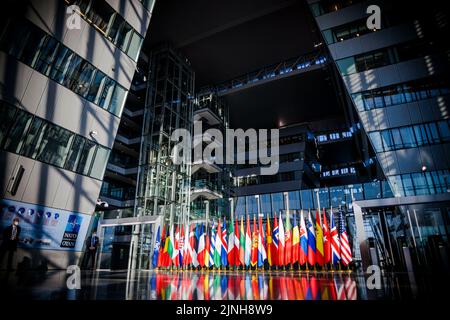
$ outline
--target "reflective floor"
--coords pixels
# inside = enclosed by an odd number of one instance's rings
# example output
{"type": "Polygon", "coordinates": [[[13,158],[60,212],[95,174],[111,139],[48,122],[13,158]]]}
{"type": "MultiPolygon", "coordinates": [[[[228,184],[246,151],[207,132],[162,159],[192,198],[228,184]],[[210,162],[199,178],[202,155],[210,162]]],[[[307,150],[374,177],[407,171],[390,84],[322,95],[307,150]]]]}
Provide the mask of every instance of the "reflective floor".
{"type": "Polygon", "coordinates": [[[10,272],[0,271],[0,297],[8,299],[24,299],[105,300],[372,300],[381,299],[398,300],[443,298],[441,290],[449,287],[449,274],[422,275],[402,273],[383,274],[379,288],[372,288],[363,274],[340,272],[327,273],[323,272],[244,272],[240,271],[202,272],[183,271],[178,273],[161,271],[140,271],[129,274],[125,271],[82,271],[80,277],[81,288],[77,290],[67,288],[68,274],[64,271],[40,271],[10,272]]]}

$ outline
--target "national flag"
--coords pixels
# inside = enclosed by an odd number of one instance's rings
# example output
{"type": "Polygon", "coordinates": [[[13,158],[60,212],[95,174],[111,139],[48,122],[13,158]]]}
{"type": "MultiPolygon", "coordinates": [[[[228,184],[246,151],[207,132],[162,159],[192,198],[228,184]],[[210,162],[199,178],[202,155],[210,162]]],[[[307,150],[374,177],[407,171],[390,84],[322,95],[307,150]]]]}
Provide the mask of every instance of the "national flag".
{"type": "Polygon", "coordinates": [[[316,245],[315,232],[311,217],[311,214],[309,210],[308,212],[307,232],[308,242],[308,252],[307,256],[308,262],[311,266],[314,266],[316,261],[316,245]]]}
{"type": "Polygon", "coordinates": [[[299,258],[299,245],[300,239],[299,232],[299,228],[297,224],[296,215],[295,211],[294,214],[293,226],[292,235],[292,263],[298,262],[299,258]]]}
{"type": "Polygon", "coordinates": [[[298,260],[300,265],[304,265],[307,261],[308,249],[308,236],[305,222],[304,218],[304,214],[303,210],[301,210],[300,223],[300,227],[299,231],[300,241],[299,260],[298,260]]]}
{"type": "Polygon", "coordinates": [[[285,234],[285,259],[284,263],[286,266],[292,263],[292,228],[289,214],[288,210],[286,214],[285,234]]]}
{"type": "Polygon", "coordinates": [[[245,266],[245,244],[246,238],[245,233],[243,220],[243,216],[241,216],[240,233],[240,242],[239,255],[239,259],[240,265],[245,266]]]}
{"type": "Polygon", "coordinates": [[[165,226],[162,226],[161,240],[160,245],[160,252],[158,256],[157,267],[162,267],[163,265],[164,250],[166,238],[165,233],[165,226]]]}
{"type": "Polygon", "coordinates": [[[258,259],[258,238],[257,229],[256,218],[254,215],[253,224],[252,242],[251,255],[251,266],[254,267],[257,265],[258,259]]]}
{"type": "Polygon", "coordinates": [[[184,244],[184,228],[182,224],[180,230],[180,235],[178,239],[178,252],[179,252],[178,256],[179,258],[178,265],[181,266],[183,265],[184,244]]]}
{"type": "Polygon", "coordinates": [[[272,256],[272,247],[273,245],[272,240],[272,236],[270,223],[270,219],[269,214],[267,214],[266,221],[266,234],[267,252],[267,257],[269,266],[271,266],[273,265],[272,256]]]}
{"type": "Polygon", "coordinates": [[[237,267],[240,265],[240,232],[239,228],[238,219],[235,220],[234,235],[234,243],[235,249],[234,255],[235,259],[233,265],[237,267]]]}
{"type": "Polygon", "coordinates": [[[204,267],[205,265],[206,241],[206,231],[203,225],[200,225],[200,234],[198,242],[197,257],[197,261],[199,266],[200,264],[200,267],[204,267]]]}
{"type": "Polygon", "coordinates": [[[230,221],[228,229],[228,248],[227,246],[228,252],[227,251],[228,260],[228,264],[230,267],[234,266],[235,262],[235,243],[234,245],[235,238],[234,229],[234,225],[232,221],[230,221]]]}
{"type": "Polygon", "coordinates": [[[263,218],[259,217],[259,223],[258,242],[258,267],[260,267],[264,266],[264,262],[267,258],[267,255],[265,246],[263,228],[262,223],[262,219],[263,218]]]}
{"type": "Polygon", "coordinates": [[[323,266],[324,260],[324,256],[323,237],[323,233],[320,215],[318,210],[316,210],[316,259],[316,263],[321,266],[323,266]]]}
{"type": "Polygon", "coordinates": [[[274,266],[278,266],[279,264],[278,252],[279,242],[279,230],[278,226],[276,212],[274,215],[273,221],[274,219],[274,227],[272,233],[272,253],[271,251],[272,259],[272,265],[274,266]]]}
{"type": "Polygon", "coordinates": [[[170,258],[171,254],[170,256],[169,249],[171,240],[170,239],[170,232],[168,228],[167,230],[167,235],[164,243],[163,254],[161,260],[161,266],[166,267],[168,267],[170,264],[171,259],[170,258]]]}
{"type": "Polygon", "coordinates": [[[174,225],[172,224],[171,226],[169,240],[169,245],[168,250],[170,261],[171,262],[167,265],[170,265],[175,262],[175,258],[176,258],[178,254],[177,249],[176,242],[174,234],[174,225]]]}
{"type": "Polygon", "coordinates": [[[224,217],[223,222],[222,228],[221,247],[221,265],[223,266],[227,266],[228,264],[228,255],[227,232],[226,221],[224,217]]]}
{"type": "Polygon", "coordinates": [[[250,266],[251,254],[251,250],[252,244],[250,228],[249,216],[247,215],[246,227],[245,244],[245,266],[250,266]]]}
{"type": "Polygon", "coordinates": [[[160,226],[158,226],[154,247],[154,249],[152,261],[153,268],[156,268],[158,264],[158,260],[160,249],[161,244],[160,241],[161,241],[160,234],[160,226]]]}
{"type": "Polygon", "coordinates": [[[196,230],[194,234],[194,232],[193,225],[190,232],[189,239],[189,247],[191,258],[191,262],[194,267],[198,267],[199,264],[198,259],[198,254],[196,248],[196,239],[199,239],[198,240],[197,242],[199,242],[201,236],[202,237],[200,234],[205,235],[202,231],[203,227],[202,225],[197,224],[195,230],[196,230]],[[197,233],[199,234],[199,237],[197,238],[197,233]]]}
{"type": "Polygon", "coordinates": [[[326,212],[324,208],[323,210],[323,219],[322,223],[323,227],[323,238],[324,258],[324,264],[326,264],[330,263],[331,259],[331,247],[330,236],[330,232],[326,216],[326,212]]]}
{"type": "MultiPolygon", "coordinates": [[[[214,224],[211,228],[210,248],[209,253],[209,265],[210,267],[214,266],[214,257],[216,241],[216,236],[214,226],[214,224]]],[[[205,264],[206,266],[206,261],[205,264]]]]}
{"type": "Polygon", "coordinates": [[[331,256],[331,260],[332,264],[336,264],[339,263],[340,257],[340,241],[338,231],[336,227],[333,215],[333,211],[331,211],[330,216],[331,229],[330,232],[331,251],[332,255],[331,256]]]}
{"type": "MultiPolygon", "coordinates": [[[[190,227],[189,224],[186,223],[184,230],[185,230],[184,242],[183,251],[183,258],[182,263],[183,261],[183,266],[188,266],[192,264],[192,257],[190,247],[190,228],[192,228],[193,228],[193,225],[190,227]]],[[[192,230],[192,234],[194,235],[193,229],[192,230]]]]}
{"type": "Polygon", "coordinates": [[[343,213],[341,209],[339,212],[339,225],[340,245],[341,245],[340,249],[341,259],[342,263],[346,266],[352,261],[352,255],[350,246],[349,241],[347,235],[345,223],[343,213]]]}
{"type": "Polygon", "coordinates": [[[214,256],[214,264],[216,268],[219,268],[221,265],[221,257],[222,243],[222,239],[221,224],[220,219],[219,217],[218,227],[217,225],[215,241],[214,256]]]}
{"type": "Polygon", "coordinates": [[[284,266],[285,264],[285,232],[281,215],[281,213],[280,211],[279,218],[279,227],[278,225],[279,230],[278,235],[279,233],[278,250],[278,259],[279,266],[284,266]]]}
{"type": "Polygon", "coordinates": [[[204,266],[208,268],[211,264],[210,263],[210,250],[211,244],[210,239],[207,228],[207,225],[205,225],[205,232],[204,230],[205,237],[204,235],[205,240],[204,243],[205,241],[204,255],[202,258],[204,264],[200,266],[204,266]]]}

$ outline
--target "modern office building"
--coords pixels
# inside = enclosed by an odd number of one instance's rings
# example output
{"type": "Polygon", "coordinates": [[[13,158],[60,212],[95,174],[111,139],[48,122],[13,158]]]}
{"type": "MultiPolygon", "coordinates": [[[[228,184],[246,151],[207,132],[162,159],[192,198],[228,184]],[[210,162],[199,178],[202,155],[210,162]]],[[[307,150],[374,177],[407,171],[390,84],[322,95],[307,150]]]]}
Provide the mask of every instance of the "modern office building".
{"type": "Polygon", "coordinates": [[[78,261],[99,195],[106,165],[112,149],[141,48],[150,20],[154,1],[73,0],[55,1],[6,1],[0,24],[0,72],[1,100],[0,161],[1,173],[0,194],[2,210],[1,223],[2,228],[8,226],[15,215],[21,218],[22,233],[20,237],[23,241],[15,258],[14,264],[23,262],[35,267],[39,265],[50,268],[63,268],[78,261]]]}

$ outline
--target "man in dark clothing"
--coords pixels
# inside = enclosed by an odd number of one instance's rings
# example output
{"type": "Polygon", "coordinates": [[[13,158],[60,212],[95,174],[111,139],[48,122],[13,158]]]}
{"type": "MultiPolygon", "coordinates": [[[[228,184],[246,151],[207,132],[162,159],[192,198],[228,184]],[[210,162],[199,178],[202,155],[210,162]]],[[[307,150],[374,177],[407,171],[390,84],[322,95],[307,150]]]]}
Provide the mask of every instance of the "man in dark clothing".
{"type": "Polygon", "coordinates": [[[15,217],[13,221],[12,225],[8,226],[3,232],[3,241],[0,247],[0,266],[6,253],[8,253],[7,268],[8,271],[12,270],[12,264],[14,252],[16,251],[17,247],[20,237],[21,228],[19,225],[19,218],[15,217]]]}
{"type": "Polygon", "coordinates": [[[95,261],[97,249],[99,241],[99,239],[97,236],[95,231],[94,231],[91,236],[89,236],[86,240],[86,249],[85,266],[88,266],[89,262],[90,260],[91,262],[91,269],[95,269],[95,261]]]}

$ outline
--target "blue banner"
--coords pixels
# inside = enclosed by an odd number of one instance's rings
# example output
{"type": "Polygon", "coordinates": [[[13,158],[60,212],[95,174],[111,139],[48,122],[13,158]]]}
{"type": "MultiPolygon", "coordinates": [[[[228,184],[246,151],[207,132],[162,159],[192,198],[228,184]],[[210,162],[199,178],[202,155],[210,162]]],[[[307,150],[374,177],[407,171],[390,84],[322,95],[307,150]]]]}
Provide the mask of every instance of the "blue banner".
{"type": "Polygon", "coordinates": [[[1,209],[0,216],[0,237],[3,233],[3,230],[12,223],[13,218],[17,217],[20,219],[21,233],[19,246],[27,248],[76,251],[82,251],[85,237],[90,223],[91,215],[67,211],[25,203],[3,199],[0,202],[1,209]]]}

